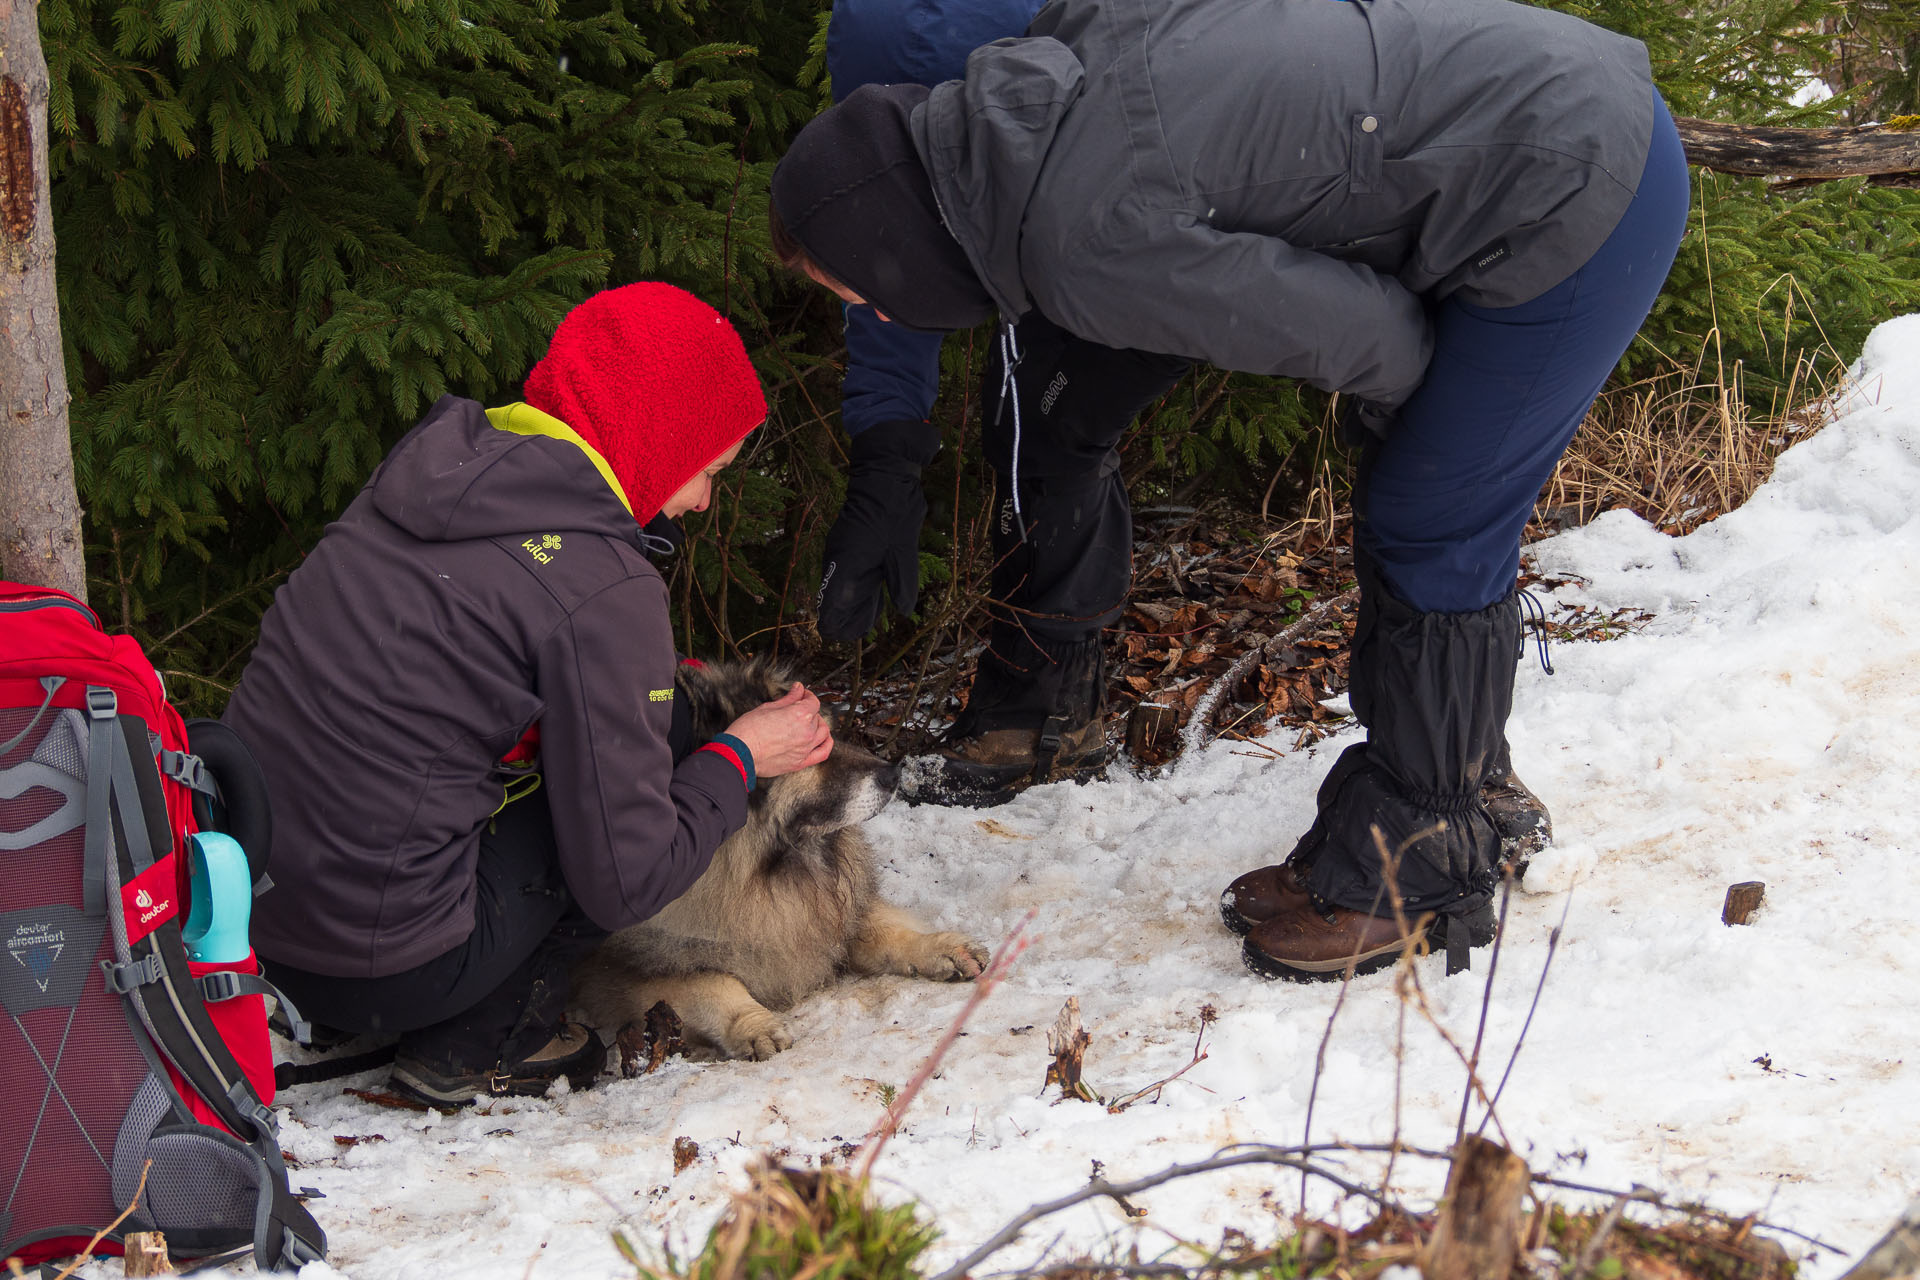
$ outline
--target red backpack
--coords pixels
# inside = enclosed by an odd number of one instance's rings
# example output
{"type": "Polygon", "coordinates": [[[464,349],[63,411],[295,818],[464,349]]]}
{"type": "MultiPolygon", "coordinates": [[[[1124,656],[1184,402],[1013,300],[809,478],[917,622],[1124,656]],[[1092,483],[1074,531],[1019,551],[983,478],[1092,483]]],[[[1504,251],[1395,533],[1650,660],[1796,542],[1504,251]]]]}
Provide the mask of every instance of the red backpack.
{"type": "MultiPolygon", "coordinates": [[[[105,634],[92,610],[65,593],[0,580],[0,950],[0,1255],[30,1263],[74,1253],[133,1206],[107,1239],[138,1231],[161,1231],[175,1256],[204,1257],[249,1247],[259,1267],[295,1267],[325,1255],[325,1234],[289,1189],[276,1131],[272,1053],[256,959],[195,963],[182,939],[190,918],[189,841],[226,812],[218,778],[189,747],[189,729],[167,698],[159,676],[133,638],[105,634]]],[[[247,834],[247,874],[261,887],[267,832],[247,834]]],[[[217,742],[223,725],[196,721],[193,736],[217,742]]]]}

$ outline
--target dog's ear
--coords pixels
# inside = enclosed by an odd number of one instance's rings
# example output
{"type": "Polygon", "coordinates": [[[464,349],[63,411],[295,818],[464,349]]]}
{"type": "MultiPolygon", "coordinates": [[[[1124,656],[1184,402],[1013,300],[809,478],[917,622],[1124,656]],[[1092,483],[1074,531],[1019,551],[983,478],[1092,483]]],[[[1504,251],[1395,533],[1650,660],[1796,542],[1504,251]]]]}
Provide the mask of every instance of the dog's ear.
{"type": "Polygon", "coordinates": [[[722,685],[703,663],[683,662],[677,665],[675,676],[676,697],[685,699],[690,723],[696,740],[705,741],[726,729],[736,717],[730,714],[723,693],[722,685]]]}
{"type": "Polygon", "coordinates": [[[765,656],[755,656],[746,662],[745,667],[750,683],[761,691],[762,701],[771,701],[785,695],[793,682],[792,674],[783,666],[774,660],[765,656]]]}

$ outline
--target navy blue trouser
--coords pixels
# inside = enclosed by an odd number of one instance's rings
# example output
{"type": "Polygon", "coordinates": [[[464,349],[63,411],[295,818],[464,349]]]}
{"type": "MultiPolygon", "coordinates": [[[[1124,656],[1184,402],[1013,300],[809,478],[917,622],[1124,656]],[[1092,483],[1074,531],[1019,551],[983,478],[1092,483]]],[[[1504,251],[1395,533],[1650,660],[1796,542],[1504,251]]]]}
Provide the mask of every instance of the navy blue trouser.
{"type": "MultiPolygon", "coordinates": [[[[976,48],[999,38],[1022,35],[1041,0],[834,0],[826,44],[827,63],[835,102],[866,83],[916,83],[930,86],[962,77],[966,58],[976,48]]],[[[869,305],[845,308],[848,362],[843,384],[843,426],[850,436],[885,422],[927,419],[937,393],[942,335],[911,330],[879,320],[869,305]]]]}
{"type": "Polygon", "coordinates": [[[1666,108],[1657,96],[1652,145],[1636,196],[1611,235],[1585,265],[1547,293],[1516,307],[1487,309],[1451,298],[1436,307],[1434,354],[1422,385],[1403,406],[1398,423],[1363,463],[1355,502],[1357,544],[1374,558],[1393,593],[1419,612],[1477,612],[1508,595],[1516,582],[1521,535],[1541,489],[1598,394],[1645,319],[1666,278],[1686,228],[1691,181],[1681,144],[1666,108]]]}

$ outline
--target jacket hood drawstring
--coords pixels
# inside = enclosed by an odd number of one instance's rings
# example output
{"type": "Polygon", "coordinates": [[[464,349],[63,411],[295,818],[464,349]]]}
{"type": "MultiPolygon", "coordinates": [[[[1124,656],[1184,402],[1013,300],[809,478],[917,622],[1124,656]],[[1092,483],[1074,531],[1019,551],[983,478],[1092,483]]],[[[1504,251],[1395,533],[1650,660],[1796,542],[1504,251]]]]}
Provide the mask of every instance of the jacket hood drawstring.
{"type": "Polygon", "coordinates": [[[1020,497],[1019,473],[1022,441],[1022,426],[1016,376],[1016,369],[1022,355],[1012,322],[1003,322],[999,337],[1002,362],[1002,376],[999,405],[996,410],[996,422],[1011,402],[1013,421],[1011,472],[1012,502],[1021,542],[1028,541],[1020,497]]]}

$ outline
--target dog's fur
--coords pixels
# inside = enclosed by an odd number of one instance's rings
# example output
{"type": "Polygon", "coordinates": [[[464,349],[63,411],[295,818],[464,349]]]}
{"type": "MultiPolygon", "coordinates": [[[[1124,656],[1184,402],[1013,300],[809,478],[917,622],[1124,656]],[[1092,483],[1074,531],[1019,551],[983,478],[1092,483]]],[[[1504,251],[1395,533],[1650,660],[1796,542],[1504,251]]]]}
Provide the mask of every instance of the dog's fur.
{"type": "MultiPolygon", "coordinates": [[[[793,1045],[792,1036],[779,1014],[841,974],[895,974],[941,980],[968,980],[983,971],[987,950],[957,932],[927,932],[905,912],[878,899],[873,851],[857,825],[877,814],[892,797],[897,769],[858,747],[837,740],[826,762],[761,782],[751,797],[747,824],[717,849],[709,867],[685,894],[648,921],[616,933],[580,966],[573,977],[574,1005],[582,1019],[612,1035],[663,1000],[679,1015],[685,1036],[732,1057],[766,1058],[793,1045]]],[[[710,739],[751,708],[783,695],[790,681],[770,663],[754,662],[681,666],[675,696],[687,699],[696,740],[710,739]]]]}

